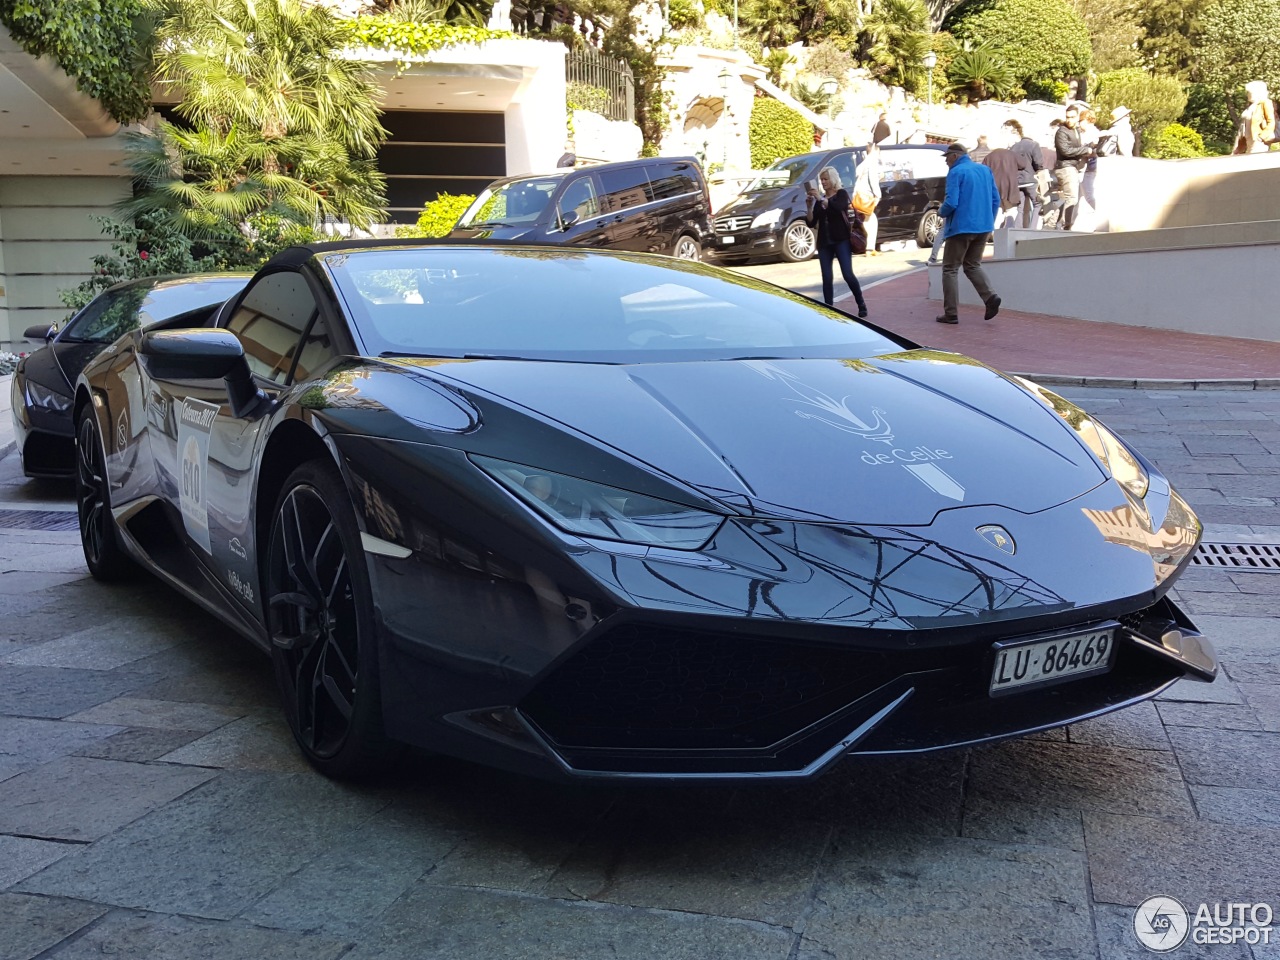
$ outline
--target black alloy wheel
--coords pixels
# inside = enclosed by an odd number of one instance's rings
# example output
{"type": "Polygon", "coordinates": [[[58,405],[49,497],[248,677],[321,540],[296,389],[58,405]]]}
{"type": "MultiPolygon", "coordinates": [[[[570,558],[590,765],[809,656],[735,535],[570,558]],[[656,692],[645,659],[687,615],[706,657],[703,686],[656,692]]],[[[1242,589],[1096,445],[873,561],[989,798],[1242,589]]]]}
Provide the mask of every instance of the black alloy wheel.
{"type": "Polygon", "coordinates": [[[347,495],[334,467],[315,461],[300,465],[287,480],[276,505],[263,577],[267,607],[266,614],[278,687],[290,727],[307,760],[325,775],[340,778],[366,775],[385,769],[400,751],[383,734],[380,691],[373,637],[373,606],[358,530],[347,495]]]}
{"type": "Polygon", "coordinates": [[[931,248],[939,232],[943,226],[943,220],[939,215],[936,208],[930,208],[923,213],[918,225],[916,239],[919,248],[931,248]]]}
{"type": "Polygon", "coordinates": [[[120,546],[111,512],[109,484],[105,468],[105,455],[93,411],[87,406],[82,413],[77,427],[75,484],[80,537],[87,567],[94,578],[104,582],[124,580],[136,571],[135,565],[120,546]]]}
{"type": "Polygon", "coordinates": [[[671,254],[676,258],[695,261],[700,260],[701,250],[699,241],[694,237],[688,234],[682,234],[676,241],[671,254]]]}

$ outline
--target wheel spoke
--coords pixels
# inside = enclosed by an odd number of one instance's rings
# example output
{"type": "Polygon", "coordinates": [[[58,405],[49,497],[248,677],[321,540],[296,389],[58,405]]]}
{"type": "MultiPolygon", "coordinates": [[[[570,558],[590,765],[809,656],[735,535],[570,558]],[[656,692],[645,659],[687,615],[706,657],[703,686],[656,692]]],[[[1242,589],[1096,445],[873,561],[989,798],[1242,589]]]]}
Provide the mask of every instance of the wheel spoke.
{"type": "Polygon", "coordinates": [[[295,491],[288,499],[285,506],[288,516],[284,524],[283,541],[288,571],[297,585],[314,600],[317,606],[322,605],[324,595],[314,575],[314,571],[308,566],[306,542],[295,491]]]}
{"type": "Polygon", "coordinates": [[[346,559],[345,554],[343,554],[333,577],[331,586],[325,597],[325,605],[333,616],[333,608],[338,591],[341,587],[347,583],[346,572],[346,559]]]}
{"type": "Polygon", "coordinates": [[[344,720],[350,720],[354,706],[346,697],[338,687],[336,683],[327,673],[322,680],[323,688],[328,695],[329,700],[342,716],[344,720]]]}

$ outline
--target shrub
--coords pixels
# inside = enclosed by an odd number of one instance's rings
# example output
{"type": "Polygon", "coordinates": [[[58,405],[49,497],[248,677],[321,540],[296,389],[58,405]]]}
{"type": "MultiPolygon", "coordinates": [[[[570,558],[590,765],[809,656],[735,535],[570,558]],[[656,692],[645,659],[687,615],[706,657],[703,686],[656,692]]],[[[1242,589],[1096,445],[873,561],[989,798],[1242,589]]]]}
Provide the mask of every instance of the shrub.
{"type": "Polygon", "coordinates": [[[466,210],[477,198],[473,195],[456,195],[442,193],[426,204],[415,225],[398,228],[396,234],[402,237],[443,237],[449,233],[466,210]]]}
{"type": "Polygon", "coordinates": [[[1092,49],[1087,25],[1066,0],[972,0],[958,8],[947,18],[946,25],[958,40],[988,45],[1011,71],[1014,79],[1023,89],[1086,73],[1091,65],[1092,49]]]}
{"type": "Polygon", "coordinates": [[[808,48],[806,52],[804,70],[810,74],[821,77],[830,77],[839,80],[843,87],[847,71],[855,65],[852,55],[830,41],[823,41],[808,48]]]}
{"type": "Polygon", "coordinates": [[[1203,139],[1197,132],[1179,123],[1169,123],[1152,136],[1145,137],[1142,149],[1142,155],[1149,158],[1170,159],[1201,157],[1206,155],[1203,139]]]}
{"type": "Polygon", "coordinates": [[[668,7],[668,22],[671,28],[676,30],[701,26],[703,19],[703,11],[701,5],[695,0],[669,0],[668,7]]]}
{"type": "Polygon", "coordinates": [[[985,44],[979,44],[962,50],[955,55],[948,68],[949,91],[971,103],[1007,95],[1015,86],[1012,73],[992,48],[985,44]]]}
{"type": "Polygon", "coordinates": [[[1226,96],[1221,89],[1204,84],[1194,83],[1187,87],[1187,103],[1179,122],[1199,133],[1204,140],[1206,149],[1210,154],[1229,154],[1234,145],[1236,129],[1228,110],[1226,96]]]}
{"type": "Polygon", "coordinates": [[[813,147],[813,125],[794,110],[771,98],[755,98],[749,125],[749,137],[752,167],[757,169],[768,167],[776,160],[810,151],[813,147]]]}
{"type": "Polygon", "coordinates": [[[566,96],[567,106],[570,111],[577,110],[583,110],[603,115],[608,111],[612,102],[612,94],[605,88],[577,81],[567,84],[566,96]]]}
{"type": "Polygon", "coordinates": [[[1135,130],[1155,131],[1176,120],[1183,114],[1187,100],[1187,95],[1180,82],[1173,77],[1153,75],[1139,68],[1125,68],[1100,75],[1093,101],[1099,119],[1109,125],[1111,109],[1122,104],[1131,109],[1135,130]]]}

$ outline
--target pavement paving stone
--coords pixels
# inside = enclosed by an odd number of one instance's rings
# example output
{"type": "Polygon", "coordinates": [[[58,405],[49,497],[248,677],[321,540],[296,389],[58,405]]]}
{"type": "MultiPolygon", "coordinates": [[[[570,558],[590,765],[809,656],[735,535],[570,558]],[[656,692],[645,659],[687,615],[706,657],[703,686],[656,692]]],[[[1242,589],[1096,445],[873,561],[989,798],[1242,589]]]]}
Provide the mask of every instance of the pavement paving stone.
{"type": "MultiPolygon", "coordinates": [[[[1156,954],[1142,944],[1137,938],[1134,931],[1134,907],[1099,904],[1094,907],[1095,927],[1101,960],[1151,960],[1156,954]]],[[[1207,945],[1195,944],[1189,939],[1169,955],[1181,960],[1250,960],[1249,947],[1242,943],[1227,945],[1207,945]]]]}
{"type": "Polygon", "coordinates": [[[1227,737],[1216,731],[1190,727],[1169,727],[1168,734],[1186,780],[1190,783],[1224,786],[1246,787],[1280,783],[1280,734],[1269,732],[1234,731],[1227,737]]]}
{"type": "Polygon", "coordinates": [[[1178,588],[1177,594],[1183,600],[1194,620],[1207,615],[1232,615],[1244,617],[1266,616],[1274,614],[1277,606],[1276,599],[1268,595],[1250,595],[1242,593],[1210,593],[1178,588]]]}
{"type": "Polygon", "coordinates": [[[1280,890],[1280,860],[1274,853],[1280,846],[1280,830],[1210,822],[1202,820],[1180,824],[1172,834],[1168,822],[1141,817],[1117,815],[1099,811],[1085,812],[1085,827],[1093,897],[1097,902],[1133,906],[1156,894],[1173,896],[1183,903],[1256,902],[1280,890]]]}
{"type": "Polygon", "coordinates": [[[265,897],[331,842],[333,837],[354,828],[387,804],[387,799],[371,790],[337,785],[313,775],[300,775],[228,772],[97,842],[71,854],[20,884],[18,889],[158,912],[229,919],[265,897]]]}
{"type": "Polygon", "coordinates": [[[1236,455],[1234,458],[1244,471],[1255,475],[1280,473],[1280,464],[1274,454],[1269,454],[1265,456],[1243,455],[1236,455]]]}
{"type": "Polygon", "coordinates": [[[136,663],[132,667],[135,672],[156,677],[153,681],[138,686],[130,692],[137,698],[214,705],[242,711],[245,715],[255,711],[279,710],[279,695],[268,658],[251,649],[252,659],[242,660],[241,644],[228,644],[216,649],[199,649],[204,645],[196,643],[136,663]]]}
{"type": "Polygon", "coordinates": [[[1098,809],[1172,819],[1185,819],[1195,817],[1179,768],[1173,756],[1161,751],[1102,746],[1095,744],[1048,743],[1017,740],[973,752],[967,787],[969,795],[999,802],[1011,801],[1067,809],[1098,809]]]}
{"type": "Polygon", "coordinates": [[[1231,570],[1228,574],[1231,580],[1242,593],[1257,595],[1267,595],[1272,597],[1276,612],[1280,614],[1280,575],[1274,572],[1252,572],[1241,570],[1231,570]]]}
{"type": "Polygon", "coordinates": [[[722,811],[704,810],[674,818],[672,807],[625,804],[600,823],[555,874],[542,892],[557,899],[576,899],[753,920],[790,928],[798,923],[808,903],[818,861],[829,840],[832,827],[823,823],[775,816],[768,831],[755,816],[724,816],[722,811]]]}
{"type": "Polygon", "coordinates": [[[66,718],[113,699],[135,688],[139,681],[137,676],[127,670],[87,670],[67,667],[6,665],[0,668],[0,714],[53,719],[66,718]]]}
{"type": "Polygon", "coordinates": [[[193,918],[114,910],[85,934],[51,953],[50,960],[94,960],[106,956],[160,960],[303,960],[337,960],[349,950],[350,944],[339,939],[296,934],[231,923],[215,923],[193,918]]]}
{"type": "Polygon", "coordinates": [[[1084,856],[1066,849],[991,843],[983,840],[927,838],[908,834],[885,834],[872,838],[855,833],[836,837],[823,868],[812,912],[805,924],[796,960],[828,960],[849,957],[892,957],[898,960],[939,957],[939,943],[946,942],[945,956],[983,958],[1038,957],[1096,959],[1084,856]]]}
{"type": "Polygon", "coordinates": [[[1269,784],[1276,789],[1261,789],[1190,784],[1189,788],[1201,819],[1217,822],[1280,829],[1280,785],[1269,784]]]}
{"type": "Polygon", "coordinates": [[[1226,617],[1208,615],[1198,618],[1197,624],[1201,630],[1211,641],[1216,651],[1220,656],[1239,661],[1257,661],[1280,660],[1280,624],[1274,616],[1254,617],[1231,616],[1226,617]]]}
{"type": "Polygon", "coordinates": [[[1145,702],[1091,720],[1071,725],[1068,729],[1068,740],[1073,743],[1167,751],[1171,749],[1159,716],[1153,703],[1145,702]]]}
{"type": "Polygon", "coordinates": [[[39,763],[47,762],[72,753],[90,743],[120,732],[122,728],[114,725],[88,724],[33,718],[0,716],[0,754],[16,755],[39,763]]]}
{"type": "Polygon", "coordinates": [[[1239,683],[1259,683],[1280,684],[1280,663],[1273,661],[1239,661],[1222,658],[1222,665],[1228,675],[1235,681],[1239,683]]]}
{"type": "Polygon", "coordinates": [[[111,670],[182,643],[183,621],[175,619],[156,620],[148,617],[123,617],[106,621],[81,631],[38,644],[28,645],[0,656],[0,662],[16,665],[67,667],[83,669],[111,670]]]}
{"type": "Polygon", "coordinates": [[[698,915],[577,902],[572,903],[503,892],[457,889],[423,883],[418,884],[381,917],[377,936],[356,946],[345,960],[565,960],[569,958],[607,958],[619,960],[788,960],[796,937],[791,931],[748,922],[698,915]]]}
{"type": "Polygon", "coordinates": [[[185,730],[168,730],[145,728],[130,728],[80,748],[71,755],[134,762],[154,761],[201,736],[200,732],[185,730]]]}
{"type": "Polygon", "coordinates": [[[119,697],[66,718],[77,722],[108,723],[124,726],[186,731],[209,732],[245,716],[241,711],[223,706],[208,704],[157,700],[132,697],[119,697]]]}
{"type": "Polygon", "coordinates": [[[1035,805],[1009,800],[996,800],[970,795],[965,798],[961,834],[966,837],[989,840],[1001,843],[1057,847],[1081,852],[1085,850],[1082,815],[1079,810],[1035,805]]]}
{"type": "Polygon", "coordinates": [[[458,844],[462,835],[456,828],[439,822],[417,804],[400,802],[385,808],[351,830],[338,836],[279,886],[240,913],[239,919],[259,926],[294,930],[349,940],[367,939],[376,933],[381,915],[458,844]]]}
{"type": "Polygon", "coordinates": [[[81,579],[88,576],[87,570],[77,573],[47,573],[33,572],[22,569],[10,569],[0,574],[0,595],[24,595],[34,592],[38,593],[55,586],[81,579]]]}
{"type": "Polygon", "coordinates": [[[1280,684],[1266,683],[1240,683],[1239,687],[1247,702],[1256,715],[1263,730],[1280,732],[1280,684]]]}
{"type": "Polygon", "coordinates": [[[0,833],[68,841],[91,841],[102,837],[177,798],[215,776],[211,771],[78,757],[64,757],[0,783],[0,833]]]}
{"type": "Polygon", "coordinates": [[[0,893],[0,955],[7,960],[33,960],[107,913],[103,907],[88,903],[11,893],[0,893]]]}
{"type": "MultiPolygon", "coordinates": [[[[73,845],[27,837],[0,835],[0,890],[4,890],[59,859],[75,849],[73,845]]],[[[0,947],[0,956],[6,955],[0,947]]]]}
{"type": "Polygon", "coordinates": [[[306,773],[311,769],[298,749],[283,714],[277,708],[268,713],[254,713],[231,722],[159,758],[160,762],[227,769],[306,773]]]}
{"type": "Polygon", "coordinates": [[[0,753],[0,782],[33,768],[39,762],[27,757],[0,753]]]}
{"type": "Polygon", "coordinates": [[[830,824],[848,824],[851,811],[856,811],[858,821],[873,830],[898,830],[938,836],[955,836],[959,833],[965,772],[968,762],[968,751],[947,751],[939,753],[904,757],[850,757],[815,781],[790,785],[766,783],[744,785],[735,795],[729,812],[765,823],[783,811],[788,819],[814,820],[830,824]]]}
{"type": "Polygon", "coordinates": [[[1159,701],[1156,706],[1162,722],[1168,726],[1201,727],[1220,731],[1233,730],[1261,730],[1262,726],[1253,710],[1247,705],[1195,703],[1191,702],[1159,701]]]}

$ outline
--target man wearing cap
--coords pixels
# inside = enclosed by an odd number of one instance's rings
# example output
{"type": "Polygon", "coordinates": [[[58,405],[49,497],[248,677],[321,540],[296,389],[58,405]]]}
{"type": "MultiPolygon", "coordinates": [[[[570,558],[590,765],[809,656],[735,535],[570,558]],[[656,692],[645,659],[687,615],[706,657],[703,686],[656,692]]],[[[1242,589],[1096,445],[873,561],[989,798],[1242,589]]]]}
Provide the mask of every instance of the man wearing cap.
{"type": "Polygon", "coordinates": [[[944,313],[936,318],[939,323],[958,324],[958,274],[961,267],[986,306],[984,319],[990,320],[997,315],[1002,300],[992,290],[981,264],[987,237],[992,232],[997,214],[1001,206],[1001,197],[989,168],[972,161],[963,145],[953,142],[944,153],[949,168],[944,202],[938,212],[946,220],[942,278],[944,313]]]}
{"type": "Polygon", "coordinates": [[[1122,105],[1116,107],[1111,111],[1112,125],[1107,132],[1116,139],[1119,156],[1133,156],[1136,139],[1131,124],[1131,110],[1127,107],[1122,105]]]}

